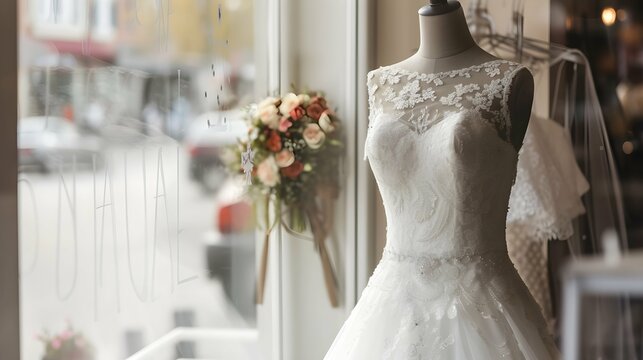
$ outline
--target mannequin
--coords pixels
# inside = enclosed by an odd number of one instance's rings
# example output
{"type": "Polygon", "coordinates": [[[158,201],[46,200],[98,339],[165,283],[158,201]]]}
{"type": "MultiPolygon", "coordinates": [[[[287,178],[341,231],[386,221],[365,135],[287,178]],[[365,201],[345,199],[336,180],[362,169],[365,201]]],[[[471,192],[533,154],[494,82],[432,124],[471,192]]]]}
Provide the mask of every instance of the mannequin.
{"type": "Polygon", "coordinates": [[[461,6],[457,1],[431,0],[431,5],[420,10],[421,44],[416,54],[400,63],[374,69],[367,74],[368,103],[368,127],[364,150],[380,192],[386,216],[386,241],[381,258],[356,303],[325,356],[324,360],[391,359],[429,358],[433,359],[490,360],[500,359],[547,360],[559,359],[558,351],[539,308],[509,258],[505,238],[509,197],[516,176],[517,150],[521,147],[530,112],[533,90],[532,74],[517,63],[495,58],[478,47],[469,33],[461,6]]]}
{"type": "MultiPolygon", "coordinates": [[[[418,51],[410,57],[394,65],[400,68],[421,73],[433,73],[459,69],[487,62],[496,58],[479,47],[475,42],[469,31],[462,7],[458,1],[431,0],[429,4],[419,9],[420,37],[420,43],[418,51]]],[[[512,91],[509,98],[509,105],[512,122],[511,142],[517,152],[520,148],[528,125],[534,93],[534,82],[533,77],[527,69],[523,69],[516,74],[512,84],[512,91]]]]}

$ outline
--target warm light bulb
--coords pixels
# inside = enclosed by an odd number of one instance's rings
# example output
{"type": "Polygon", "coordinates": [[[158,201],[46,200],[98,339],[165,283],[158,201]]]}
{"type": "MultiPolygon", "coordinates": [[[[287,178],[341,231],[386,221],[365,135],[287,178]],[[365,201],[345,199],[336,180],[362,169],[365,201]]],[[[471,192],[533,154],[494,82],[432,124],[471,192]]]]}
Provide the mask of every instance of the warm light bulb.
{"type": "Polygon", "coordinates": [[[606,26],[610,26],[614,24],[616,20],[616,10],[612,7],[607,7],[602,10],[601,17],[602,21],[606,26]]]}

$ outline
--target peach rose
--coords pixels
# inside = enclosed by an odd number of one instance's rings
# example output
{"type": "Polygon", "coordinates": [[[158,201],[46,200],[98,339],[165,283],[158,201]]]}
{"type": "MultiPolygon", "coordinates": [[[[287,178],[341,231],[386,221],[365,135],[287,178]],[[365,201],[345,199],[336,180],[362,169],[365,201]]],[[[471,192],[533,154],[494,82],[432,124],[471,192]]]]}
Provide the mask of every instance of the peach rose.
{"type": "Polygon", "coordinates": [[[298,96],[293,93],[288,94],[282,98],[282,101],[279,107],[279,110],[283,116],[288,116],[291,111],[300,105],[300,101],[298,97],[298,96]]]}
{"type": "Polygon", "coordinates": [[[312,149],[317,149],[321,147],[325,140],[325,134],[322,130],[318,124],[312,123],[307,125],[303,133],[303,137],[308,146],[312,149]]]}
{"type": "Polygon", "coordinates": [[[273,129],[275,129],[278,127],[280,118],[277,107],[273,104],[268,104],[264,106],[257,109],[257,116],[261,121],[265,125],[273,129]]]}
{"type": "Polygon", "coordinates": [[[281,168],[284,168],[289,166],[295,161],[295,157],[293,153],[290,151],[285,149],[276,154],[276,161],[277,165],[281,168]]]}
{"type": "Polygon", "coordinates": [[[265,159],[257,166],[257,170],[256,174],[260,181],[265,185],[271,187],[275,186],[279,183],[280,179],[279,174],[279,169],[274,157],[270,156],[265,159]]]}

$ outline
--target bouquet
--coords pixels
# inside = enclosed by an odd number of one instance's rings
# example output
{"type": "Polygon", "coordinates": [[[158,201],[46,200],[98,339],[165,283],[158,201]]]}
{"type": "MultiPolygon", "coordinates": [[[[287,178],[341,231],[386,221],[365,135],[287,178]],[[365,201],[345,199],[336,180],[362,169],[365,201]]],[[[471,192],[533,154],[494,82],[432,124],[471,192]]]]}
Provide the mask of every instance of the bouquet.
{"type": "Polygon", "coordinates": [[[67,328],[58,334],[54,335],[44,332],[35,336],[45,345],[43,360],[89,360],[94,359],[94,351],[93,347],[81,333],[74,331],[70,324],[67,328]]]}
{"type": "Polygon", "coordinates": [[[282,226],[287,232],[301,236],[305,230],[310,229],[316,251],[320,254],[325,282],[331,304],[337,307],[336,281],[324,242],[332,229],[332,207],[339,190],[339,168],[343,147],[339,121],[328,105],[323,95],[319,93],[290,93],[282,97],[269,97],[247,110],[248,137],[235,146],[229,166],[234,173],[244,173],[249,193],[264,204],[264,228],[265,232],[257,291],[257,302],[262,304],[267,264],[269,236],[276,225],[282,226]],[[275,217],[271,221],[269,208],[273,204],[275,217]]]}

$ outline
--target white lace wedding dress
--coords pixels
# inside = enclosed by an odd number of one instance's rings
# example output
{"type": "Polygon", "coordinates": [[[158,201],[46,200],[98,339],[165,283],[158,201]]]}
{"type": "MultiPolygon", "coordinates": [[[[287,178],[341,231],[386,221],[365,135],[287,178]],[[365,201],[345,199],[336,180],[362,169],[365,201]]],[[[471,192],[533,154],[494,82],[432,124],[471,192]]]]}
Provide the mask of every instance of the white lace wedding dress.
{"type": "Polygon", "coordinates": [[[482,64],[453,71],[428,74],[407,71],[395,66],[382,67],[369,73],[368,80],[370,115],[365,150],[382,195],[387,218],[387,243],[382,257],[355,307],[339,332],[324,360],[422,359],[475,360],[520,359],[543,360],[558,358],[558,353],[540,311],[508,257],[505,239],[505,228],[510,191],[516,175],[517,153],[510,142],[511,122],[507,103],[512,80],[520,65],[504,60],[494,60],[482,64]]]}

